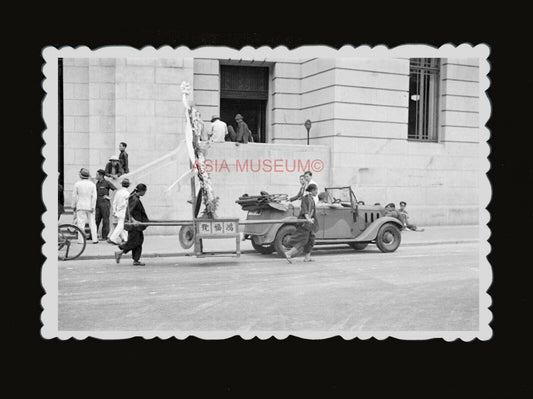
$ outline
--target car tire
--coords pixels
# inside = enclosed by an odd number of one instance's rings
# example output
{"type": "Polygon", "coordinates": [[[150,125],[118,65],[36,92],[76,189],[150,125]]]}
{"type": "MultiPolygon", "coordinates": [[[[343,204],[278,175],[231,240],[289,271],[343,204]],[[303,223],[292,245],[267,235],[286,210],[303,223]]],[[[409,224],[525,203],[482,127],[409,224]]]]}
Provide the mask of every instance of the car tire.
{"type": "Polygon", "coordinates": [[[258,252],[262,254],[269,254],[273,253],[275,249],[273,245],[272,244],[268,245],[265,245],[259,244],[255,242],[255,238],[252,235],[251,241],[253,248],[258,252]]]}
{"type": "Polygon", "coordinates": [[[284,252],[290,248],[284,245],[284,243],[286,244],[288,239],[293,235],[297,228],[293,225],[285,225],[280,228],[277,233],[273,245],[276,252],[279,257],[284,257],[284,252]]]}
{"type": "Polygon", "coordinates": [[[376,244],[379,249],[383,252],[393,252],[399,247],[401,240],[401,233],[398,227],[390,223],[385,223],[379,230],[376,239],[376,244]]]}
{"type": "Polygon", "coordinates": [[[354,249],[357,250],[364,250],[368,245],[368,243],[353,242],[351,243],[348,244],[354,249]]]}

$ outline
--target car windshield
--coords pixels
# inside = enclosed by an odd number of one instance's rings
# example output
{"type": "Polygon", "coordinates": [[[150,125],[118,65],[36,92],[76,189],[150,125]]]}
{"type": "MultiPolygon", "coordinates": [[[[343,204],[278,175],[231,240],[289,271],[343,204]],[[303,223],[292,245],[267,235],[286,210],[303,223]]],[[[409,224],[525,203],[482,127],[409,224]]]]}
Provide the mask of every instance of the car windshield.
{"type": "Polygon", "coordinates": [[[343,188],[327,188],[326,190],[329,195],[328,196],[328,202],[335,203],[333,202],[338,202],[351,203],[351,193],[350,188],[347,187],[343,188]]]}

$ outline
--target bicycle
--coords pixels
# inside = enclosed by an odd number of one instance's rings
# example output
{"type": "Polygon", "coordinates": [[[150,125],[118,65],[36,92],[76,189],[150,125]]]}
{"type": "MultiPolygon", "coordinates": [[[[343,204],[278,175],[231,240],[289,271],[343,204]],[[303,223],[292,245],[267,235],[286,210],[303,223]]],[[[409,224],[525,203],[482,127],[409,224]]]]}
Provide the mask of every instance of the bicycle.
{"type": "Polygon", "coordinates": [[[86,246],[86,235],[77,226],[70,224],[62,224],[58,226],[58,260],[72,260],[78,258],[83,252],[86,246]]]}

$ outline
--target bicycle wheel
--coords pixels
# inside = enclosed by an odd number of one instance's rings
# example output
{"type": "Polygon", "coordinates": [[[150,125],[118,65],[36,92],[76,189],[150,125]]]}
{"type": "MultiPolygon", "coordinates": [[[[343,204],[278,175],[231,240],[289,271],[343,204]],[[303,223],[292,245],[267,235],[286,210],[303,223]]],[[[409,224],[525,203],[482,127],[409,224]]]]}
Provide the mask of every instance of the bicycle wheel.
{"type": "Polygon", "coordinates": [[[86,246],[86,236],[77,226],[69,224],[63,224],[58,226],[58,260],[71,260],[80,256],[83,252],[86,246]]]}

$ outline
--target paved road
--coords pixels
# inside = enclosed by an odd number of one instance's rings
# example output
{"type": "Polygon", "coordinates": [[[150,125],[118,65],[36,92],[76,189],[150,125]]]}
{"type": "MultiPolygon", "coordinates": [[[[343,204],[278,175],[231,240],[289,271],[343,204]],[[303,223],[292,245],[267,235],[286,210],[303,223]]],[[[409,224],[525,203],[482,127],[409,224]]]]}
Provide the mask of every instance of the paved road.
{"type": "Polygon", "coordinates": [[[292,265],[274,255],[244,255],[239,258],[207,258],[183,257],[146,259],[147,267],[132,267],[130,258],[124,258],[119,266],[108,259],[59,262],[59,330],[115,331],[119,330],[249,331],[405,331],[478,330],[478,244],[445,245],[400,247],[395,253],[383,254],[374,247],[358,252],[349,249],[317,250],[314,263],[303,263],[299,257],[292,265]]]}

